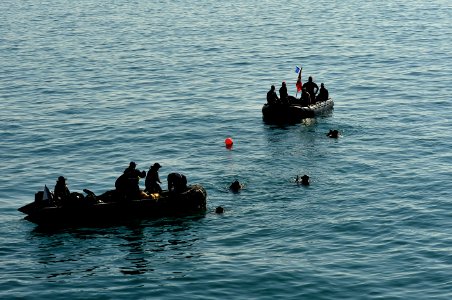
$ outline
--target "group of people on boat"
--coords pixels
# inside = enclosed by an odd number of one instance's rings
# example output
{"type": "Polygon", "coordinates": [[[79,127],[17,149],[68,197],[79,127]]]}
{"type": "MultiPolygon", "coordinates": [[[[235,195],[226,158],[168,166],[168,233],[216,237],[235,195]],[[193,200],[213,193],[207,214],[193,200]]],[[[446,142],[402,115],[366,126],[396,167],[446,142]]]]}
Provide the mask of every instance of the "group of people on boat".
{"type": "Polygon", "coordinates": [[[303,84],[301,92],[301,97],[297,98],[288,94],[286,83],[282,81],[282,84],[279,90],[279,98],[276,92],[276,88],[273,84],[270,89],[267,93],[267,102],[269,105],[280,104],[290,105],[291,104],[298,104],[304,106],[308,106],[316,103],[321,101],[325,101],[329,99],[329,93],[322,82],[320,88],[318,86],[313,80],[312,76],[310,76],[307,82],[303,84]]]}
{"type": "MultiPolygon", "coordinates": [[[[149,167],[148,171],[141,171],[136,168],[136,164],[133,160],[120,176],[115,180],[115,190],[119,195],[121,199],[127,200],[147,198],[152,198],[151,195],[160,194],[162,191],[160,178],[158,173],[161,166],[159,163],[155,163],[149,167]],[[145,178],[145,189],[141,191],[139,184],[140,178],[145,178]]],[[[71,193],[66,182],[66,178],[62,176],[59,176],[53,191],[52,202],[58,205],[67,202],[71,197],[71,193]]],[[[187,190],[187,180],[186,176],[180,173],[173,172],[167,175],[168,191],[174,193],[181,193],[187,190]]]]}
{"type": "MultiPolygon", "coordinates": [[[[141,171],[136,168],[136,163],[132,161],[120,177],[119,176],[115,183],[116,190],[127,199],[134,199],[147,198],[152,194],[158,194],[162,193],[161,182],[158,171],[161,167],[160,163],[155,163],[149,167],[148,171],[141,171]],[[145,189],[141,190],[139,186],[139,178],[145,178],[145,189]]],[[[173,172],[167,175],[168,192],[181,193],[187,189],[187,180],[186,176],[180,173],[173,172]]]]}

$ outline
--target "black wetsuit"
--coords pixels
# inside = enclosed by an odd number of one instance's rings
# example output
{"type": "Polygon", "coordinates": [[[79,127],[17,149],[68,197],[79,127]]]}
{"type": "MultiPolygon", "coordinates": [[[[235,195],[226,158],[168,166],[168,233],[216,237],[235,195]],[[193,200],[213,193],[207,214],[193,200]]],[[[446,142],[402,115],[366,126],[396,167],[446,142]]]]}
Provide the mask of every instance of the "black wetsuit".
{"type": "Polygon", "coordinates": [[[139,178],[143,178],[147,175],[145,171],[140,171],[136,169],[130,167],[125,169],[124,173],[116,180],[115,185],[117,190],[126,196],[126,198],[132,198],[137,197],[140,191],[139,186],[139,178]]]}
{"type": "Polygon", "coordinates": [[[271,105],[271,104],[275,104],[277,103],[279,99],[275,91],[274,90],[270,90],[267,94],[267,103],[271,105]]]}
{"type": "Polygon", "coordinates": [[[187,180],[185,176],[185,175],[178,173],[170,173],[167,178],[168,184],[168,190],[171,191],[178,192],[182,192],[186,190],[187,184],[187,180]]]}
{"type": "Polygon", "coordinates": [[[64,182],[60,182],[58,181],[55,186],[54,191],[54,199],[58,201],[64,201],[70,198],[70,192],[67,186],[64,182]]]}
{"type": "Polygon", "coordinates": [[[317,97],[317,101],[324,101],[328,100],[329,96],[328,90],[326,88],[322,87],[321,87],[319,91],[319,93],[317,97]]]}
{"type": "Polygon", "coordinates": [[[280,98],[282,103],[288,103],[288,93],[286,85],[283,85],[279,90],[280,98]]]}
{"type": "Polygon", "coordinates": [[[159,183],[161,183],[158,172],[158,170],[151,167],[148,172],[146,177],[145,184],[146,189],[145,190],[146,192],[155,193],[161,193],[162,191],[161,187],[160,187],[159,183]]]}
{"type": "Polygon", "coordinates": [[[317,84],[312,81],[307,81],[303,86],[303,88],[306,88],[306,91],[310,94],[311,98],[311,104],[314,104],[315,102],[315,96],[319,89],[317,84]]]}

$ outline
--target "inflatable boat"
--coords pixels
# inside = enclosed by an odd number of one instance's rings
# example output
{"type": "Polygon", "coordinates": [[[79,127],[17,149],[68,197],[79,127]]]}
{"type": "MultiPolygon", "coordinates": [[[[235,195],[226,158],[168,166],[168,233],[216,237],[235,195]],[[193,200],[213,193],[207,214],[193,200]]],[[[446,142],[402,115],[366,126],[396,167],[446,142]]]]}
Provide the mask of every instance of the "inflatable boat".
{"type": "Polygon", "coordinates": [[[200,185],[195,184],[187,187],[185,191],[176,193],[177,192],[162,191],[162,193],[149,195],[145,198],[135,199],[126,199],[115,190],[108,191],[98,196],[88,190],[84,190],[86,196],[80,193],[71,193],[70,197],[62,203],[56,203],[49,199],[45,199],[43,190],[35,194],[35,201],[23,206],[18,209],[22,213],[26,214],[25,219],[36,224],[46,226],[77,225],[88,225],[90,224],[103,225],[107,223],[126,221],[141,218],[185,215],[189,214],[206,212],[207,195],[206,190],[200,185]]]}
{"type": "Polygon", "coordinates": [[[313,118],[331,112],[334,106],[334,102],[332,98],[327,99],[329,100],[324,101],[320,101],[314,104],[307,106],[303,106],[299,104],[271,104],[273,105],[265,104],[262,108],[263,120],[266,122],[289,123],[298,122],[306,118],[313,118]]]}

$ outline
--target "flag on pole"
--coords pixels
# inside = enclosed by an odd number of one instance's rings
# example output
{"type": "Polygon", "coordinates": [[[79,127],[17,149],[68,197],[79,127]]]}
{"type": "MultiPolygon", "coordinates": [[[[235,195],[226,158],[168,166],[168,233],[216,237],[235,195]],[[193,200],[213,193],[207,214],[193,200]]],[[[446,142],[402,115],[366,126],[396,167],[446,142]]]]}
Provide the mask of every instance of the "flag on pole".
{"type": "Polygon", "coordinates": [[[300,67],[296,66],[295,69],[295,73],[297,73],[297,75],[300,71],[301,70],[300,67]]]}
{"type": "Polygon", "coordinates": [[[301,78],[302,68],[299,68],[297,65],[296,70],[298,69],[298,78],[296,84],[297,89],[297,93],[301,91],[302,89],[302,83],[301,78]]]}

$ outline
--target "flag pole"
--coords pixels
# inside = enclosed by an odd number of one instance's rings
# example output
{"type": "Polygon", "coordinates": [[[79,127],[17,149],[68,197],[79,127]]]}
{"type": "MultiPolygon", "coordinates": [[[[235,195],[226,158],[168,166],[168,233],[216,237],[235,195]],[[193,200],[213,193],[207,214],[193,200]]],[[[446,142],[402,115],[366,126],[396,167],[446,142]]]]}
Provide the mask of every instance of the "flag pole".
{"type": "Polygon", "coordinates": [[[299,89],[301,91],[302,86],[301,77],[302,67],[300,67],[296,66],[296,71],[298,74],[298,78],[296,84],[297,89],[296,93],[296,97],[297,97],[299,89]]]}

